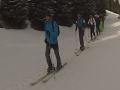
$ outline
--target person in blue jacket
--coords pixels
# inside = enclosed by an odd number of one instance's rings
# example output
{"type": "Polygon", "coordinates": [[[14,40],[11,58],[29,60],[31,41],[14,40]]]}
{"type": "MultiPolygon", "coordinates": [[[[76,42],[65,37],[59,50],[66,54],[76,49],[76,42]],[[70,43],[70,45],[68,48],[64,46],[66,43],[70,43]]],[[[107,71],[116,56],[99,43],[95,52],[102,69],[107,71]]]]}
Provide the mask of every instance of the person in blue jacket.
{"type": "Polygon", "coordinates": [[[61,59],[59,53],[58,39],[59,33],[60,35],[59,26],[56,21],[53,20],[52,15],[48,15],[50,14],[46,15],[45,20],[46,18],[44,30],[45,30],[45,36],[46,50],[45,54],[48,66],[47,72],[50,73],[54,71],[55,69],[60,70],[62,68],[61,59]],[[53,49],[57,60],[57,67],[55,68],[52,63],[50,55],[50,50],[53,49]]]}
{"type": "Polygon", "coordinates": [[[83,51],[85,49],[84,42],[84,34],[85,26],[86,22],[85,24],[85,20],[79,13],[77,16],[76,27],[75,31],[77,31],[78,29],[79,33],[80,46],[81,44],[80,49],[81,50],[83,51]]]}

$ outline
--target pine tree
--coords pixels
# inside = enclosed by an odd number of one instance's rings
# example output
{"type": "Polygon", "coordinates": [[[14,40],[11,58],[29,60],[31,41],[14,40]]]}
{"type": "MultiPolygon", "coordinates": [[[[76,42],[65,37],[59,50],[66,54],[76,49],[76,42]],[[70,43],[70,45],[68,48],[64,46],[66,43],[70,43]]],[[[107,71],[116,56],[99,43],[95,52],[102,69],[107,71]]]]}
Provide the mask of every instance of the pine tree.
{"type": "Polygon", "coordinates": [[[118,13],[119,13],[120,9],[120,5],[118,0],[116,0],[115,3],[115,12],[118,13]]]}
{"type": "Polygon", "coordinates": [[[27,17],[27,11],[26,4],[25,0],[2,0],[1,4],[1,8],[2,18],[4,22],[6,28],[25,28],[26,26],[26,22],[25,24],[27,17]]]}
{"type": "Polygon", "coordinates": [[[98,3],[97,4],[96,0],[30,0],[29,3],[29,18],[32,24],[32,28],[33,27],[37,29],[40,29],[38,28],[42,27],[42,22],[40,20],[40,18],[45,17],[43,16],[47,13],[51,13],[55,14],[55,18],[57,18],[57,22],[58,21],[60,25],[71,26],[73,23],[77,14],[79,13],[82,14],[96,14],[97,12],[102,13],[103,13],[104,9],[105,8],[101,6],[103,6],[101,0],[97,0],[100,2],[98,3]],[[41,27],[40,24],[40,22],[41,23],[41,27]],[[97,11],[98,10],[100,11],[97,11]]]}
{"type": "Polygon", "coordinates": [[[104,1],[102,0],[2,0],[2,7],[1,11],[3,20],[6,26],[17,27],[21,28],[25,26],[25,22],[27,18],[31,22],[31,26],[35,29],[39,30],[43,29],[43,21],[41,19],[46,15],[44,14],[49,13],[54,14],[54,18],[57,20],[60,25],[68,26],[72,26],[72,25],[75,20],[77,14],[79,13],[84,15],[95,14],[99,12],[99,13],[103,13],[104,10],[105,12],[104,6],[101,1],[104,1]]]}

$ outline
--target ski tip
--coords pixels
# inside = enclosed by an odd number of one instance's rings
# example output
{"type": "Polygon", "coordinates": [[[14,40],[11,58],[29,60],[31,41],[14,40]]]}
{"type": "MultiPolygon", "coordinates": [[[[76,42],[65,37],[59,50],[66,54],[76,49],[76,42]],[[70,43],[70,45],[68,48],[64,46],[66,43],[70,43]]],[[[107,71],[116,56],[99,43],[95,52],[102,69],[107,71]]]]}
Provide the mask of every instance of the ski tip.
{"type": "Polygon", "coordinates": [[[68,64],[66,61],[63,65],[64,66],[68,64]]]}
{"type": "Polygon", "coordinates": [[[31,83],[30,86],[34,86],[35,84],[36,83],[31,83]]]}
{"type": "Polygon", "coordinates": [[[42,83],[47,83],[47,81],[42,81],[42,83]]]}

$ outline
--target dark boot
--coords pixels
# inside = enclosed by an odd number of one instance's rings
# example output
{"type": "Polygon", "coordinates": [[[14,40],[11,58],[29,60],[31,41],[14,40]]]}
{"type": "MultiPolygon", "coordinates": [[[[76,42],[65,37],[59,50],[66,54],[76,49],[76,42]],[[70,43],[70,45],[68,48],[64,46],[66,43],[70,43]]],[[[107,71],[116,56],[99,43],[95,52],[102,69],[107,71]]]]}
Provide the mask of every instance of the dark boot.
{"type": "Polygon", "coordinates": [[[85,47],[80,47],[80,50],[83,51],[85,50],[85,47]]]}
{"type": "Polygon", "coordinates": [[[47,73],[51,73],[55,71],[55,67],[48,67],[47,72],[47,73]]]}
{"type": "Polygon", "coordinates": [[[61,60],[59,52],[58,43],[57,43],[53,49],[54,49],[55,54],[57,61],[57,66],[56,70],[59,71],[62,67],[61,60]]]}
{"type": "Polygon", "coordinates": [[[56,70],[58,71],[64,66],[60,65],[58,66],[57,66],[56,70]]]}

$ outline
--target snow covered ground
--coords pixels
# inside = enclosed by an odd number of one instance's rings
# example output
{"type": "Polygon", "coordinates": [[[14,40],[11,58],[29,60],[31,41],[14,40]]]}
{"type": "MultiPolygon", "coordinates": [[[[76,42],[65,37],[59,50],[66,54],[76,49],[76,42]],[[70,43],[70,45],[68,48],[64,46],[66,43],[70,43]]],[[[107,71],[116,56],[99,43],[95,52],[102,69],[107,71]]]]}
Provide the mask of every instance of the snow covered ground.
{"type": "MultiPolygon", "coordinates": [[[[105,26],[105,30],[103,36],[100,37],[98,41],[89,44],[90,48],[85,51],[78,57],[74,56],[74,51],[76,47],[75,37],[74,26],[70,28],[66,27],[61,27],[61,34],[59,40],[61,59],[62,57],[62,62],[68,62],[68,65],[61,72],[56,75],[56,79],[51,79],[48,83],[44,84],[40,83],[35,86],[31,87],[29,84],[33,82],[43,75],[45,74],[47,66],[44,54],[45,53],[44,34],[44,33],[39,31],[35,31],[29,28],[28,28],[24,30],[10,30],[0,29],[0,90],[120,90],[120,22],[117,18],[118,15],[110,12],[108,12],[108,16],[106,17],[105,26]]],[[[85,37],[87,42],[89,39],[88,30],[86,30],[86,35],[85,37]]],[[[54,63],[55,61],[54,54],[50,54],[53,60],[54,63]]],[[[78,43],[78,38],[77,41],[78,43]]]]}

